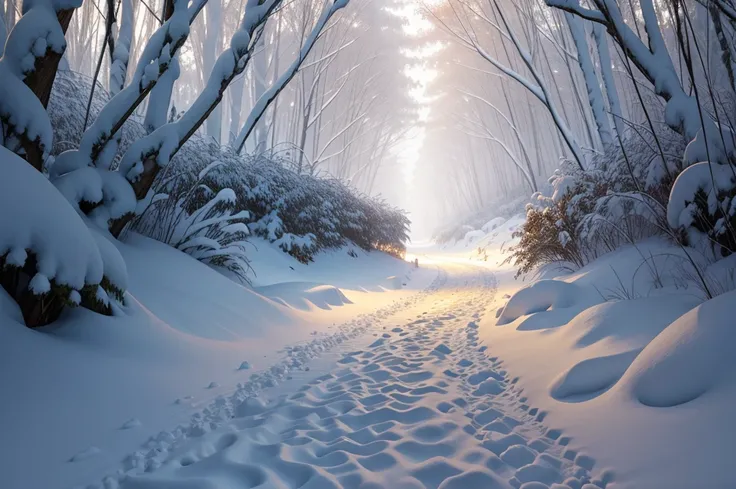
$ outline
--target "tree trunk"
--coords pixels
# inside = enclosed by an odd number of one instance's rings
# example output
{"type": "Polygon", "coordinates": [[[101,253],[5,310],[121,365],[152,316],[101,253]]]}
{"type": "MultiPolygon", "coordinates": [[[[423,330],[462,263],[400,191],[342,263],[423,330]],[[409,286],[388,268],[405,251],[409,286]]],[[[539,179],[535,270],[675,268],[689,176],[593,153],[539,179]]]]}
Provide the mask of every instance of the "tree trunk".
{"type": "Polygon", "coordinates": [[[613,117],[614,126],[619,137],[623,140],[624,134],[624,127],[622,119],[622,110],[613,72],[611,59],[606,32],[602,25],[597,24],[593,26],[593,34],[595,38],[601,67],[601,72],[611,113],[613,117]]]}
{"type": "MultiPolygon", "coordinates": [[[[203,64],[203,71],[202,75],[206,86],[206,81],[211,74],[213,68],[218,56],[222,42],[221,31],[222,33],[223,5],[222,0],[209,1],[205,8],[206,20],[206,35],[203,46],[204,55],[203,64]]],[[[218,144],[221,142],[222,130],[222,111],[218,105],[212,112],[206,123],[206,131],[207,135],[215,139],[218,144]]]]}
{"type": "Polygon", "coordinates": [[[16,22],[16,17],[15,0],[7,0],[5,12],[6,27],[8,34],[12,29],[16,22]]]}
{"type": "Polygon", "coordinates": [[[721,18],[720,10],[716,4],[712,3],[709,8],[714,29],[721,51],[721,59],[726,70],[729,80],[732,89],[736,92],[736,82],[733,54],[724,30],[721,18]]]}
{"type": "MultiPolygon", "coordinates": [[[[603,102],[603,96],[589,51],[586,32],[581,20],[569,13],[565,12],[565,16],[578,54],[578,62],[582,72],[588,95],[588,100],[598,132],[599,138],[604,151],[607,151],[613,143],[613,138],[610,123],[603,102]]],[[[588,126],[587,121],[584,125],[588,126]]]]}
{"type": "MultiPolygon", "coordinates": [[[[266,49],[266,35],[264,31],[257,43],[253,59],[253,67],[252,71],[253,83],[252,87],[254,105],[267,90],[266,82],[268,67],[266,49]]],[[[255,154],[265,151],[267,142],[267,126],[264,120],[259,123],[255,130],[255,154]]]]}
{"type": "MultiPolygon", "coordinates": [[[[59,63],[64,53],[57,53],[47,48],[46,54],[42,57],[36,60],[35,69],[25,80],[26,85],[29,86],[40,100],[44,107],[48,107],[49,102],[52,89],[59,63]]],[[[68,9],[57,12],[58,21],[61,26],[62,30],[65,34],[69,26],[75,9],[68,9]]]]}
{"type": "Polygon", "coordinates": [[[8,31],[6,21],[5,8],[4,1],[0,0],[0,57],[4,53],[5,41],[7,37],[8,31]]]}

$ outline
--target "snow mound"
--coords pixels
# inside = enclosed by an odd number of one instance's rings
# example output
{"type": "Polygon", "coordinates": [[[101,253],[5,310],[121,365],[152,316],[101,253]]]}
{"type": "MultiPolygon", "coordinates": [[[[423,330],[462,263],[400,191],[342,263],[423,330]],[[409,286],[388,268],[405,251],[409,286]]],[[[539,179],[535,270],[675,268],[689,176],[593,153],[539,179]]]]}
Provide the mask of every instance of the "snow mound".
{"type": "Polygon", "coordinates": [[[697,299],[689,296],[682,297],[661,296],[638,299],[603,303],[587,309],[574,318],[566,328],[565,333],[572,339],[574,348],[583,348],[606,342],[620,341],[639,346],[645,346],[675,320],[697,305],[697,299]]]}
{"type": "Polygon", "coordinates": [[[707,302],[690,311],[675,321],[649,344],[631,366],[623,382],[643,405],[655,407],[672,407],[692,401],[717,388],[723,382],[731,378],[736,370],[736,357],[733,352],[736,341],[736,329],[733,324],[733,318],[736,311],[736,291],[732,291],[707,302]]]}
{"type": "Polygon", "coordinates": [[[576,316],[559,330],[559,337],[569,350],[569,355],[575,359],[566,365],[551,383],[549,390],[551,397],[561,401],[578,402],[597,397],[618,382],[641,351],[647,345],[676,319],[697,305],[697,300],[689,296],[657,296],[647,298],[603,303],[590,307],[576,316]]]}
{"type": "Polygon", "coordinates": [[[398,276],[391,276],[386,278],[381,286],[385,289],[390,290],[398,290],[402,289],[403,285],[405,284],[405,280],[398,276]]]}
{"type": "Polygon", "coordinates": [[[583,360],[557,378],[550,388],[550,395],[557,400],[579,401],[584,400],[604,391],[613,386],[623,375],[641,350],[638,349],[611,355],[583,360]]]}
{"type": "Polygon", "coordinates": [[[561,309],[581,310],[595,303],[596,299],[592,297],[589,290],[584,289],[576,284],[553,280],[541,280],[520,290],[514,294],[500,313],[496,324],[499,326],[508,324],[524,316],[546,311],[561,309]]]}
{"type": "Polygon", "coordinates": [[[463,240],[465,246],[470,246],[470,245],[484,237],[486,233],[481,230],[474,230],[466,233],[463,240]]]}
{"type": "Polygon", "coordinates": [[[503,224],[508,220],[502,217],[497,217],[492,219],[482,226],[480,229],[486,233],[490,233],[503,224]]]}
{"type": "Polygon", "coordinates": [[[6,263],[22,267],[26,262],[28,251],[34,254],[37,261],[37,272],[48,280],[79,290],[86,285],[98,284],[102,281],[105,262],[117,265],[112,273],[115,285],[124,286],[127,280],[123,261],[113,246],[105,246],[105,256],[104,260],[99,248],[100,241],[94,237],[83,220],[57,189],[40,173],[19,157],[5,148],[0,146],[0,160],[2,167],[2,177],[0,181],[0,206],[11,211],[0,213],[0,256],[7,254],[6,263]]]}
{"type": "Polygon", "coordinates": [[[344,294],[340,289],[331,285],[326,285],[303,282],[293,282],[289,283],[284,283],[255,288],[256,292],[279,303],[296,309],[309,310],[314,306],[321,309],[330,309],[352,303],[344,294]]]}

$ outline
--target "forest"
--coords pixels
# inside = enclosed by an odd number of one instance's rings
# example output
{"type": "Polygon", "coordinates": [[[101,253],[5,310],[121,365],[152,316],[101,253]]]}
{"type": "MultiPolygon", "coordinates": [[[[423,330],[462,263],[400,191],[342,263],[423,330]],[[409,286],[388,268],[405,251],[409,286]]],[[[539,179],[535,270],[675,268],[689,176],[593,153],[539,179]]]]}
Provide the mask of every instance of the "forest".
{"type": "Polygon", "coordinates": [[[436,24],[434,56],[435,76],[425,91],[433,99],[423,163],[433,169],[421,175],[446,198],[424,202],[447,223],[433,233],[442,242],[458,239],[498,214],[508,217],[526,206],[527,219],[511,257],[522,275],[536,271],[540,266],[563,263],[575,270],[606,253],[653,236],[663,236],[686,250],[688,273],[695,276],[708,299],[727,284],[712,284],[703,267],[731,254],[734,246],[734,133],[732,111],[734,100],[733,40],[734,12],[728,2],[592,2],[586,6],[572,1],[524,2],[510,6],[497,2],[451,2],[434,9],[429,18],[436,24]],[[442,142],[451,139],[463,141],[450,147],[442,142]]]}
{"type": "Polygon", "coordinates": [[[409,228],[406,215],[373,192],[382,163],[405,131],[403,125],[412,117],[406,78],[393,51],[402,34],[400,20],[376,2],[337,18],[349,1],[311,2],[283,5],[281,1],[209,2],[169,1],[155,8],[143,2],[109,1],[107,7],[91,2],[24,2],[20,10],[12,1],[5,6],[0,101],[3,143],[9,167],[20,167],[19,156],[39,175],[21,167],[4,179],[4,192],[23,191],[15,201],[17,212],[3,214],[0,282],[21,307],[28,327],[49,324],[67,307],[80,305],[108,315],[123,298],[127,282],[122,258],[109,243],[130,229],[166,243],[248,282],[247,236],[262,236],[305,264],[320,250],[353,243],[366,250],[378,249],[401,257],[409,228]],[[394,97],[379,96],[393,86],[394,97]]]}
{"type": "Polygon", "coordinates": [[[0,486],[4,489],[253,489],[655,489],[732,488],[729,460],[736,427],[729,414],[736,396],[733,317],[736,281],[736,1],[727,0],[0,0],[0,370],[11,373],[0,381],[0,422],[0,486]]]}

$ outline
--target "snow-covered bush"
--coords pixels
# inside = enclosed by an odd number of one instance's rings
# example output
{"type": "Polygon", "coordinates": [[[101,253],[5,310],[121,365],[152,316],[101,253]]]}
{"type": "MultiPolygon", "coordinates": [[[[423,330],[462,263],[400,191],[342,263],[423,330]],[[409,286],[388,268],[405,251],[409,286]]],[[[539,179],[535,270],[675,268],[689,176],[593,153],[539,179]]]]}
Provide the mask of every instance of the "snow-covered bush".
{"type": "Polygon", "coordinates": [[[715,257],[724,257],[733,253],[736,248],[736,166],[702,162],[686,168],[678,177],[672,189],[667,210],[667,220],[683,243],[703,249],[710,249],[715,257]]]}
{"type": "Polygon", "coordinates": [[[0,206],[3,210],[0,214],[0,281],[5,290],[19,305],[27,326],[32,327],[45,325],[57,318],[65,307],[82,306],[107,315],[112,313],[113,301],[122,301],[127,279],[125,264],[117,249],[98,231],[90,227],[47,178],[22,159],[5,148],[0,146],[0,206]]]}
{"type": "MultiPolygon", "coordinates": [[[[249,232],[271,242],[304,263],[310,262],[319,250],[335,248],[351,242],[366,250],[377,249],[403,257],[408,236],[408,219],[403,211],[393,208],[384,202],[359,194],[339,181],[295,173],[290,162],[266,157],[262,155],[242,157],[225,148],[209,148],[199,145],[194,159],[174,159],[165,173],[161,174],[154,188],[158,196],[136,223],[135,230],[155,239],[174,244],[172,240],[182,215],[194,215],[207,201],[202,195],[215,195],[226,189],[231,189],[234,198],[230,211],[235,215],[247,211],[249,232]],[[203,154],[209,158],[217,163],[204,162],[203,154]]],[[[193,143],[199,142],[199,138],[192,138],[193,143]]]]}
{"type": "MultiPolygon", "coordinates": [[[[467,233],[479,229],[490,233],[490,228],[486,226],[492,222],[501,223],[506,221],[512,217],[524,213],[526,204],[529,203],[529,196],[509,200],[507,197],[494,200],[485,205],[483,210],[466,217],[459,219],[437,229],[432,238],[439,244],[453,243],[462,240],[467,233]]],[[[519,192],[528,192],[528,190],[519,189],[519,192]]]]}
{"type": "Polygon", "coordinates": [[[684,138],[661,125],[657,134],[629,131],[623,141],[624,150],[618,145],[611,147],[605,154],[593,156],[584,171],[574,164],[565,164],[550,177],[550,195],[536,194],[527,208],[527,221],[515,236],[521,238],[519,243],[511,249],[512,255],[507,259],[519,266],[519,274],[526,274],[544,265],[554,263],[576,268],[605,253],[654,235],[668,234],[665,211],[672,183],[681,170],[681,158],[677,156],[686,148],[684,138]],[[666,147],[669,153],[657,151],[666,147]]]}
{"type": "Polygon", "coordinates": [[[250,268],[246,253],[247,238],[250,233],[248,226],[250,213],[243,210],[236,210],[237,198],[233,189],[225,188],[215,192],[205,182],[208,173],[221,162],[215,162],[200,173],[194,184],[190,186],[184,194],[173,197],[161,194],[155,197],[137,224],[137,230],[153,238],[171,245],[212,266],[222,268],[230,271],[243,282],[248,282],[247,274],[250,268]]]}
{"type": "MultiPolygon", "coordinates": [[[[152,200],[145,212],[135,223],[134,230],[157,240],[176,246],[179,241],[177,235],[183,224],[208,202],[210,197],[225,189],[232,189],[236,199],[229,211],[233,216],[245,211],[250,214],[247,222],[251,233],[273,242],[286,252],[304,262],[309,262],[319,250],[338,247],[351,242],[366,250],[379,249],[401,257],[405,253],[409,222],[404,212],[393,208],[384,202],[361,195],[338,180],[321,178],[296,173],[294,162],[276,157],[237,155],[231,149],[219,146],[211,139],[195,134],[186,143],[156,180],[152,200]]],[[[85,97],[89,92],[92,80],[72,72],[59,72],[48,111],[59,138],[52,153],[64,151],[79,145],[84,119],[85,97]]],[[[123,125],[120,147],[122,154],[134,141],[147,134],[141,120],[131,116],[123,125]]],[[[233,271],[240,277],[247,266],[238,247],[233,248],[230,237],[222,235],[221,251],[235,250],[228,267],[239,262],[242,266],[240,272],[233,271]]],[[[91,117],[95,117],[108,95],[98,86],[91,109],[91,117]]]]}
{"type": "Polygon", "coordinates": [[[521,276],[534,271],[541,266],[554,263],[563,267],[572,268],[582,267],[589,260],[590,251],[578,237],[579,214],[575,212],[567,212],[574,207],[579,207],[583,200],[575,198],[585,194],[580,191],[583,187],[577,186],[568,190],[558,199],[550,200],[544,205],[528,204],[526,220],[522,227],[519,231],[514,232],[513,237],[521,239],[518,243],[510,248],[510,255],[505,262],[512,262],[518,268],[516,276],[521,276]]]}

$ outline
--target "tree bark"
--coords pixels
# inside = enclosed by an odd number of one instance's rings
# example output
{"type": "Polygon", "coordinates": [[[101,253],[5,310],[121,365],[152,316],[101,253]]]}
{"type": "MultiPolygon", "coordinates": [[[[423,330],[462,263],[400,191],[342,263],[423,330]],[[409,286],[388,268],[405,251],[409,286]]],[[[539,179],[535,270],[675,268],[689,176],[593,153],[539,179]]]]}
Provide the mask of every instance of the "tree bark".
{"type": "MultiPolygon", "coordinates": [[[[44,107],[48,107],[51,93],[59,63],[64,53],[57,53],[49,49],[44,56],[36,60],[35,68],[33,72],[26,77],[25,82],[33,91],[42,103],[44,107]]],[[[57,12],[58,21],[61,26],[63,32],[66,33],[72,18],[75,9],[68,9],[57,12]]]]}

